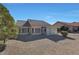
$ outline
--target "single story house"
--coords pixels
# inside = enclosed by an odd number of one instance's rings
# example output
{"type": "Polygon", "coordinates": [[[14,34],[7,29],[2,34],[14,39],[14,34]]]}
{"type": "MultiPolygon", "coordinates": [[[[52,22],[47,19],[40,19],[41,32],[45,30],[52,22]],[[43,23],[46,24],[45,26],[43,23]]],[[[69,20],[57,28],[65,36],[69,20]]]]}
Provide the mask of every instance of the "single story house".
{"type": "Polygon", "coordinates": [[[61,22],[59,21],[54,24],[52,26],[56,28],[56,31],[58,27],[59,29],[61,26],[65,26],[69,28],[69,32],[79,32],[79,22],[71,22],[73,23],[61,22]]]}
{"type": "Polygon", "coordinates": [[[19,34],[26,34],[29,35],[27,34],[34,35],[51,35],[51,33],[53,33],[49,27],[52,26],[50,24],[42,20],[39,20],[27,19],[27,21],[20,20],[16,21],[18,22],[16,23],[19,30],[19,34]]]}

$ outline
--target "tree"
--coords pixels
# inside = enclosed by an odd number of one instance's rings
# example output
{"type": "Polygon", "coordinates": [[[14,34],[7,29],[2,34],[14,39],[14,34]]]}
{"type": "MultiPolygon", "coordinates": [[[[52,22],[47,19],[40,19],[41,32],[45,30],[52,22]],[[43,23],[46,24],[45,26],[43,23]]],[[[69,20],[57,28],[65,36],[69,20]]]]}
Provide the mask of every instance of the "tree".
{"type": "MultiPolygon", "coordinates": [[[[6,39],[12,35],[10,34],[15,32],[12,32],[12,30],[17,30],[15,29],[17,28],[13,29],[15,26],[15,22],[13,18],[9,12],[9,11],[6,7],[1,4],[0,5],[0,40],[4,40],[4,44],[6,40],[6,39]]],[[[15,35],[16,34],[14,34],[14,35],[15,35]]]]}
{"type": "Polygon", "coordinates": [[[61,34],[65,37],[67,37],[68,33],[68,30],[69,28],[65,26],[61,26],[59,29],[61,34]]]}
{"type": "Polygon", "coordinates": [[[69,28],[65,26],[61,26],[60,29],[60,31],[68,31],[69,28]]]}
{"type": "Polygon", "coordinates": [[[15,22],[13,18],[10,14],[7,8],[5,7],[1,4],[0,5],[0,13],[3,18],[4,18],[7,25],[8,28],[9,26],[9,28],[13,26],[14,26],[14,22],[15,22]]]}

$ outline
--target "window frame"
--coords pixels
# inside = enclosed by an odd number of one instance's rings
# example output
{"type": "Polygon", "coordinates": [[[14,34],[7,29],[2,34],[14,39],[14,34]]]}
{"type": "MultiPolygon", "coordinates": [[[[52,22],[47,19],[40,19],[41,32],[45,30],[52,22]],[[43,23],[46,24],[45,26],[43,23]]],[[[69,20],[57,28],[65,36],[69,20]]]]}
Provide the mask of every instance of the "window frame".
{"type": "Polygon", "coordinates": [[[35,28],[35,33],[40,33],[41,31],[41,29],[39,28],[35,28]]]}

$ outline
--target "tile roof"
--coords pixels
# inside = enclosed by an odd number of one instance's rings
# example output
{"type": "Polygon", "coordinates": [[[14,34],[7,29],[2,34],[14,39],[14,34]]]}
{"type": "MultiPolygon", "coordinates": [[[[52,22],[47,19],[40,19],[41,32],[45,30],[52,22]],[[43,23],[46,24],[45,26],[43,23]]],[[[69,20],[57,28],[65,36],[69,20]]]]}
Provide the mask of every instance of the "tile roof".
{"type": "Polygon", "coordinates": [[[28,20],[32,27],[33,26],[50,26],[50,24],[42,20],[36,20],[28,19],[27,22],[28,20]]]}
{"type": "Polygon", "coordinates": [[[79,26],[79,22],[74,22],[70,23],[64,22],[58,22],[60,21],[56,22],[56,23],[52,25],[55,26],[79,26]]]}
{"type": "Polygon", "coordinates": [[[22,20],[18,20],[16,23],[16,25],[20,27],[23,26],[26,21],[22,20]]]}
{"type": "Polygon", "coordinates": [[[79,26],[79,22],[74,22],[69,25],[71,26],[79,26]]]}
{"type": "Polygon", "coordinates": [[[27,25],[27,22],[29,25],[31,25],[31,26],[50,26],[50,24],[42,20],[33,20],[33,19],[27,19],[27,21],[18,20],[16,24],[19,26],[26,26],[27,25]],[[29,23],[28,22],[29,22],[29,23]]]}
{"type": "Polygon", "coordinates": [[[54,24],[52,25],[55,26],[64,26],[69,25],[69,23],[63,22],[57,21],[59,22],[57,22],[54,24]]]}

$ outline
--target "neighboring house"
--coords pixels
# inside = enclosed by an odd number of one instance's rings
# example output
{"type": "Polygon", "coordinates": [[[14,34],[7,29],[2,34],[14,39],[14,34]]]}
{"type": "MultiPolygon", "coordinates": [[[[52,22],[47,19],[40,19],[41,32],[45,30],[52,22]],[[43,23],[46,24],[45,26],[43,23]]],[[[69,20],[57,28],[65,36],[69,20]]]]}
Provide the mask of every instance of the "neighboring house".
{"type": "Polygon", "coordinates": [[[62,22],[59,21],[54,24],[52,25],[55,27],[60,28],[62,26],[67,26],[67,27],[72,23],[62,22]]]}
{"type": "Polygon", "coordinates": [[[44,35],[48,35],[52,32],[49,30],[52,30],[48,27],[52,26],[50,24],[44,21],[39,20],[35,20],[29,19],[26,21],[18,20],[17,23],[16,23],[19,29],[19,34],[25,34],[29,35],[27,34],[36,35],[41,35],[39,34],[44,35]]]}
{"type": "Polygon", "coordinates": [[[70,32],[79,32],[79,22],[74,22],[70,23],[64,22],[58,22],[60,21],[56,22],[57,23],[53,24],[53,27],[55,27],[57,31],[57,28],[61,28],[59,27],[64,26],[68,27],[70,32]]]}
{"type": "Polygon", "coordinates": [[[79,32],[79,22],[72,22],[74,23],[70,23],[69,26],[69,30],[72,32],[79,32]]]}

